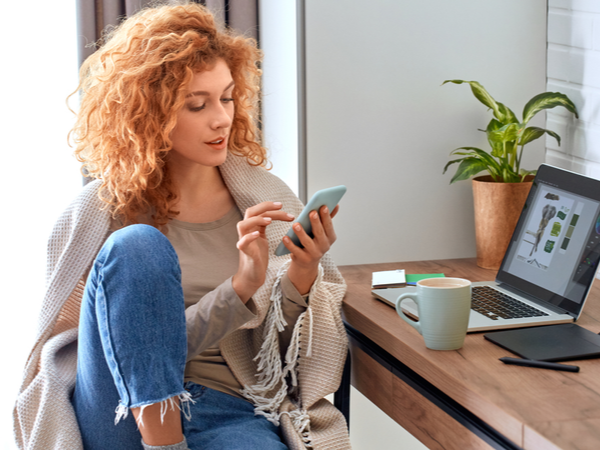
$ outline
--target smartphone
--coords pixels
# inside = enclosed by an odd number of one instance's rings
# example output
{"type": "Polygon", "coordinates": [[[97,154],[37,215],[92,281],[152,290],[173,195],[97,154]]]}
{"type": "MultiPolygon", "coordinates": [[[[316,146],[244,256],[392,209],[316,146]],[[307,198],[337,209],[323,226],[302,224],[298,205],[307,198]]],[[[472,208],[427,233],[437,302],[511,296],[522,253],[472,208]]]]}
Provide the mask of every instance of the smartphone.
{"type": "MultiPolygon", "coordinates": [[[[296,220],[303,228],[311,238],[313,237],[312,228],[309,217],[309,213],[314,210],[318,211],[322,206],[326,205],[331,213],[347,190],[346,186],[341,185],[339,186],[333,187],[317,191],[309,201],[296,220]]],[[[287,234],[287,235],[294,243],[296,245],[302,248],[304,248],[292,228],[291,227],[287,234]]],[[[281,241],[275,252],[275,256],[281,256],[290,253],[290,252],[281,241]]]]}

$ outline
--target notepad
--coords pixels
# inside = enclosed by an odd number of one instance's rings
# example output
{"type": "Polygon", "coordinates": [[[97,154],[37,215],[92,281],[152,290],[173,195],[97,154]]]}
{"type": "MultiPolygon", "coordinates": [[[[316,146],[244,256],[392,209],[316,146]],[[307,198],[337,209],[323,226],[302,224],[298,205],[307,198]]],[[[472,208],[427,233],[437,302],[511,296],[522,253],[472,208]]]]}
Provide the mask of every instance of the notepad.
{"type": "Polygon", "coordinates": [[[443,277],[446,276],[442,273],[435,273],[433,274],[407,274],[406,277],[406,283],[409,284],[416,285],[417,282],[424,279],[443,277]]]}
{"type": "Polygon", "coordinates": [[[406,284],[405,270],[402,269],[387,271],[372,272],[372,289],[393,288],[402,286],[406,284]]]}

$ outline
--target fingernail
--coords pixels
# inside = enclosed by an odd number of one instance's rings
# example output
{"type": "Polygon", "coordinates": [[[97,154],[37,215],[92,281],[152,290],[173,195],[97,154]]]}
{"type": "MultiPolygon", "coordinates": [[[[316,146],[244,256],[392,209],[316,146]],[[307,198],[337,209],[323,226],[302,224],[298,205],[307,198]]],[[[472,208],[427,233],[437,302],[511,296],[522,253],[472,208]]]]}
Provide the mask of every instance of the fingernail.
{"type": "Polygon", "coordinates": [[[273,205],[278,207],[282,206],[282,203],[280,202],[272,202],[275,204],[273,205]]]}
{"type": "Polygon", "coordinates": [[[273,220],[272,219],[271,217],[264,217],[265,221],[269,223],[273,220]]]}
{"type": "Polygon", "coordinates": [[[323,210],[324,212],[325,213],[329,213],[329,210],[327,206],[325,206],[323,210]]]}
{"type": "Polygon", "coordinates": [[[301,225],[297,223],[294,225],[294,229],[299,231],[301,229],[301,225]]]}
{"type": "Polygon", "coordinates": [[[318,215],[316,211],[312,211],[314,212],[311,212],[311,218],[316,219],[318,218],[318,215]]]}
{"type": "Polygon", "coordinates": [[[290,241],[290,238],[288,236],[284,236],[283,239],[283,241],[288,242],[290,241]]]}
{"type": "Polygon", "coordinates": [[[287,216],[289,218],[293,220],[295,217],[296,216],[292,216],[294,215],[288,213],[287,216]]]}

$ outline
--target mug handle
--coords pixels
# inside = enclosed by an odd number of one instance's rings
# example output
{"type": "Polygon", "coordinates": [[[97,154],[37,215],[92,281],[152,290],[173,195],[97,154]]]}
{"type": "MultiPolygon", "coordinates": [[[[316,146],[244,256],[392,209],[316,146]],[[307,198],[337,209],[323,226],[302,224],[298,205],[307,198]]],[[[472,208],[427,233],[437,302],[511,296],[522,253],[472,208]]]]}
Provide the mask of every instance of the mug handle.
{"type": "Polygon", "coordinates": [[[399,296],[396,303],[396,310],[399,316],[406,322],[418,331],[422,336],[421,326],[420,321],[415,321],[407,317],[403,311],[402,312],[401,304],[404,299],[412,299],[417,305],[418,309],[420,313],[420,307],[418,299],[416,295],[412,293],[406,293],[399,296]]]}

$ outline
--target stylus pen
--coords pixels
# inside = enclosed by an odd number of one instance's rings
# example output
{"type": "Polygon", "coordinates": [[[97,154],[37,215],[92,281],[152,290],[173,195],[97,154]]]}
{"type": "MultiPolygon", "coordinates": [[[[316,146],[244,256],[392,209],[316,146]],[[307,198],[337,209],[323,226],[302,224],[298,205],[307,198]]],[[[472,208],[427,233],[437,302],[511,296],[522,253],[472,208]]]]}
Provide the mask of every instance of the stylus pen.
{"type": "Polygon", "coordinates": [[[503,357],[498,359],[506,364],[510,364],[530,367],[573,372],[579,372],[580,370],[579,366],[561,364],[557,363],[534,360],[515,358],[507,357],[503,357]]]}

